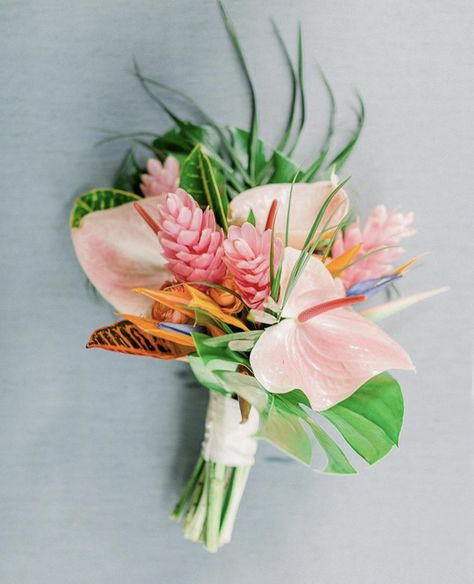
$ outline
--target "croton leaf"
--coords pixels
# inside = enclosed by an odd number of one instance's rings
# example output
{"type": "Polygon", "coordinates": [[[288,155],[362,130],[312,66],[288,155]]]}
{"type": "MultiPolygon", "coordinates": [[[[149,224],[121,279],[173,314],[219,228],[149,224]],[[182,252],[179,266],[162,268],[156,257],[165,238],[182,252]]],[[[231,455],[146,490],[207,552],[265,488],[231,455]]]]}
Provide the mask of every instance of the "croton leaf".
{"type": "Polygon", "coordinates": [[[332,423],[339,431],[351,447],[371,465],[384,457],[393,446],[398,444],[399,437],[403,421],[404,406],[402,393],[398,382],[387,372],[374,377],[363,385],[353,394],[348,398],[330,408],[319,413],[332,423]]]}
{"type": "Polygon", "coordinates": [[[179,358],[186,354],[186,350],[176,346],[172,343],[166,341],[145,333],[132,323],[126,320],[122,320],[112,324],[98,329],[91,336],[86,346],[88,348],[98,348],[110,351],[134,355],[145,356],[167,360],[179,358]]]}
{"type": "Polygon", "coordinates": [[[204,209],[209,206],[214,212],[217,220],[222,227],[227,228],[228,202],[220,175],[213,166],[210,160],[203,151],[201,145],[197,145],[185,160],[181,168],[180,183],[180,187],[189,193],[199,204],[204,209]]]}
{"type": "Polygon", "coordinates": [[[141,197],[134,194],[116,189],[96,189],[85,193],[80,196],[75,200],[70,216],[70,227],[75,228],[79,227],[81,220],[88,214],[96,211],[100,211],[113,208],[131,202],[142,200],[141,197]]]}

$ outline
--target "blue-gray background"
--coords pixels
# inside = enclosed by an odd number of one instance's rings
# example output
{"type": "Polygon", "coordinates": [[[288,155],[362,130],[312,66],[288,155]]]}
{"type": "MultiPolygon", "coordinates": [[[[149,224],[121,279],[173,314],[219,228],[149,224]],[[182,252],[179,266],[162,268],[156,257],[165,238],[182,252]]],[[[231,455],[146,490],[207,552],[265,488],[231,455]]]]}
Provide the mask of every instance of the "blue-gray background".
{"type": "Polygon", "coordinates": [[[113,584],[253,582],[318,584],[467,583],[472,510],[472,430],[470,379],[470,294],[472,198],[472,53],[469,1],[420,0],[228,1],[256,80],[264,134],[271,142],[282,122],[289,95],[286,73],[268,21],[273,14],[288,41],[294,42],[297,19],[303,20],[306,39],[310,120],[298,157],[306,163],[323,131],[327,106],[315,73],[315,58],[322,64],[336,89],[342,130],[350,128],[354,86],[362,91],[368,110],[367,128],[347,171],[353,175],[352,188],[362,212],[379,202],[415,211],[418,236],[408,243],[409,253],[433,251],[402,285],[405,293],[449,283],[451,292],[386,322],[387,329],[408,349],[417,365],[418,375],[401,374],[408,409],[400,448],[381,463],[354,478],[324,477],[285,459],[269,445],[262,444],[244,499],[232,544],[213,557],[183,539],[179,528],[166,517],[198,452],[207,393],[192,383],[185,366],[83,350],[89,332],[112,319],[110,309],[89,295],[69,242],[67,217],[73,196],[89,188],[109,184],[126,143],[93,148],[100,127],[122,131],[167,129],[167,119],[149,101],[130,74],[132,54],[138,58],[146,71],[190,93],[222,122],[247,123],[246,91],[213,1],[19,1],[0,2],[1,253],[0,536],[0,584],[113,584]]]}

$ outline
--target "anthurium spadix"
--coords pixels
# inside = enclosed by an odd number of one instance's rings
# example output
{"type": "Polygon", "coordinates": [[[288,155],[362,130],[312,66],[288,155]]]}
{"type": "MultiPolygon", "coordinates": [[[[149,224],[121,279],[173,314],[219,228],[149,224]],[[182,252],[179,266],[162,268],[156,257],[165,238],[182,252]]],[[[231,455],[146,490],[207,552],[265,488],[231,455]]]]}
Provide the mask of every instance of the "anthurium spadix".
{"type": "MultiPolygon", "coordinates": [[[[321,261],[313,256],[307,264],[282,311],[282,320],[264,331],[251,352],[250,361],[255,377],[269,392],[284,393],[300,388],[307,396],[313,409],[321,411],[331,407],[353,394],[358,388],[375,375],[391,369],[414,369],[413,363],[404,349],[377,326],[344,304],[357,302],[362,297],[344,299],[344,293],[341,283],[334,279],[321,261]]],[[[299,251],[286,247],[282,269],[282,287],[283,297],[293,267],[299,256],[299,251]]]]}
{"type": "MultiPolygon", "coordinates": [[[[315,218],[331,193],[336,186],[332,181],[321,181],[312,183],[265,184],[245,191],[235,197],[230,203],[231,221],[235,224],[241,225],[246,221],[251,210],[255,218],[255,224],[260,233],[264,231],[269,212],[274,201],[278,201],[278,212],[275,219],[275,235],[283,240],[285,234],[286,220],[290,198],[290,194],[292,190],[292,202],[289,220],[288,244],[298,249],[302,247],[315,218]]],[[[334,197],[328,207],[320,223],[323,227],[329,219],[328,229],[335,228],[349,210],[349,200],[347,194],[342,188],[334,197]]],[[[315,234],[320,236],[320,231],[315,234]]]]}
{"type": "MultiPolygon", "coordinates": [[[[135,210],[133,202],[107,209],[95,211],[87,214],[82,218],[77,226],[71,225],[71,235],[76,254],[84,272],[101,295],[120,312],[142,315],[148,314],[154,300],[132,291],[136,288],[160,288],[163,283],[172,277],[166,265],[158,239],[135,210]]],[[[161,196],[141,199],[139,203],[152,214],[156,212],[157,206],[162,200],[161,196]]]]}

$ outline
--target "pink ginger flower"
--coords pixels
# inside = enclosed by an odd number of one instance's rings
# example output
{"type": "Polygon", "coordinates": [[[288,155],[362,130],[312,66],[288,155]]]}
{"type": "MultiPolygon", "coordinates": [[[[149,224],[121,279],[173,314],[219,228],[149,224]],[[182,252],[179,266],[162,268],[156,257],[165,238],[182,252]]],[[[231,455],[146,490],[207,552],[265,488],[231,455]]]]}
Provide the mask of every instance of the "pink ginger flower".
{"type": "Polygon", "coordinates": [[[184,189],[177,189],[176,193],[169,193],[163,203],[159,206],[158,235],[169,268],[179,282],[188,282],[205,281],[218,284],[224,277],[227,270],[223,260],[224,253],[223,246],[224,235],[221,229],[217,226],[214,214],[210,209],[202,210],[194,199],[184,189]]]}
{"type": "MultiPolygon", "coordinates": [[[[225,262],[229,270],[234,277],[243,299],[248,306],[255,309],[261,308],[264,302],[270,294],[270,264],[271,232],[270,228],[260,234],[251,223],[244,223],[241,227],[233,226],[229,227],[228,237],[224,242],[225,262]]],[[[282,249],[282,241],[275,237],[274,246],[274,257],[275,265],[278,265],[282,249]]]]}
{"type": "MultiPolygon", "coordinates": [[[[357,244],[363,243],[353,261],[365,254],[379,248],[387,246],[397,246],[402,239],[413,235],[416,230],[409,228],[415,218],[413,212],[404,214],[397,210],[387,211],[384,205],[378,205],[370,214],[363,228],[361,228],[358,219],[345,230],[344,235],[338,233],[331,252],[332,258],[336,258],[357,244]]],[[[394,247],[370,255],[344,271],[341,277],[347,289],[354,284],[363,280],[375,278],[385,275],[393,271],[393,264],[404,250],[400,247],[394,247]]]]}
{"type": "Polygon", "coordinates": [[[179,173],[180,169],[178,160],[172,156],[168,156],[163,165],[158,159],[149,159],[147,163],[147,168],[148,174],[141,175],[141,182],[140,187],[142,192],[145,197],[151,197],[170,192],[175,192],[179,184],[179,173]]]}

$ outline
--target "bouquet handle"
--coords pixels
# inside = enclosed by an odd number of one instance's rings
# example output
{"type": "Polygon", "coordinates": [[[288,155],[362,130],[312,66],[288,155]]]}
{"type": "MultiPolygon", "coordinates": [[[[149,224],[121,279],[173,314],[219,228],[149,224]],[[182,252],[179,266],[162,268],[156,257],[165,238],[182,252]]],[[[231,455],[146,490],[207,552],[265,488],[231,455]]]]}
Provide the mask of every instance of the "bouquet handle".
{"type": "Polygon", "coordinates": [[[215,552],[223,545],[230,542],[237,514],[257,448],[257,442],[254,436],[258,428],[259,419],[256,411],[252,408],[248,421],[242,424],[238,401],[211,390],[206,420],[206,427],[202,450],[182,495],[171,514],[171,518],[177,521],[183,520],[184,537],[193,541],[202,543],[208,551],[215,552]]]}

